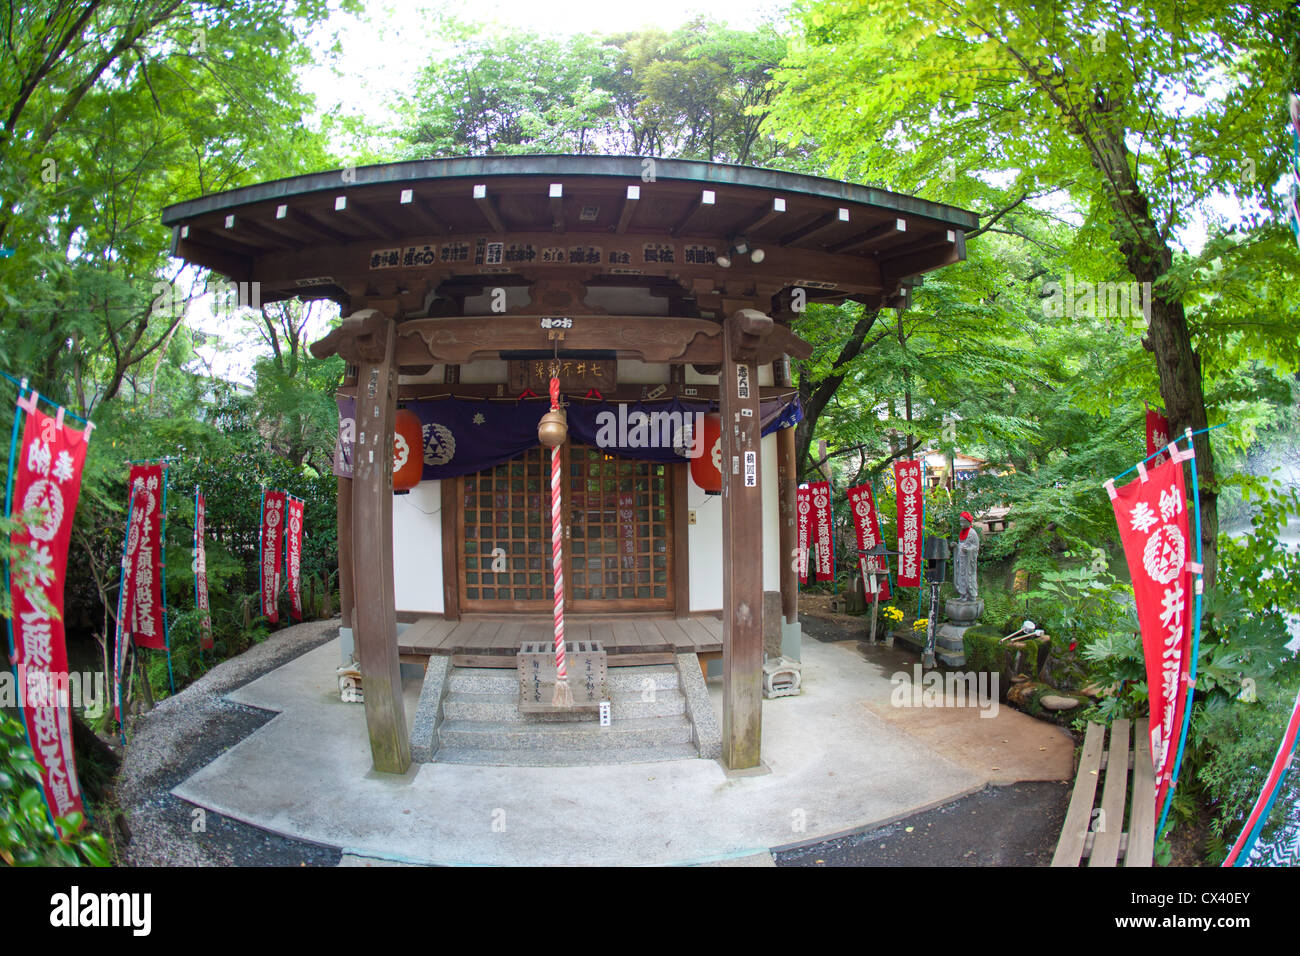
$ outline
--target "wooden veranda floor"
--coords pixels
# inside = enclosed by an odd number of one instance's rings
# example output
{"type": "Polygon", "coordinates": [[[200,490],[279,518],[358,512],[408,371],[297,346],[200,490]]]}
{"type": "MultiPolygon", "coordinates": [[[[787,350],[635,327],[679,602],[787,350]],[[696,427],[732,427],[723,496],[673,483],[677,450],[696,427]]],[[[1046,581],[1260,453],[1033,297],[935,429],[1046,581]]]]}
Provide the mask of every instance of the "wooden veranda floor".
{"type": "MultiPolygon", "coordinates": [[[[722,649],[722,622],[719,617],[705,616],[678,619],[615,615],[574,615],[565,617],[565,642],[596,641],[603,643],[611,666],[669,663],[677,652],[720,656],[722,649]]],[[[482,667],[512,667],[521,642],[552,642],[554,624],[549,616],[516,615],[512,616],[478,616],[450,622],[435,616],[420,617],[398,636],[399,651],[404,659],[421,660],[433,655],[451,655],[455,666],[482,667]]]]}

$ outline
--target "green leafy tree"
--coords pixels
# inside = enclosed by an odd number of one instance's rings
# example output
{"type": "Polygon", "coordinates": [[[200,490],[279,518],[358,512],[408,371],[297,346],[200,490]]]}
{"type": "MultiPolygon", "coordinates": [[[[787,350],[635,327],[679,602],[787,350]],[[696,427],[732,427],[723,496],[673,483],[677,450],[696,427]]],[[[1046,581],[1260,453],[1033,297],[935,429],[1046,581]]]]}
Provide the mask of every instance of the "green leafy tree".
{"type": "MultiPolygon", "coordinates": [[[[1151,289],[1149,324],[1142,331],[1142,344],[1153,355],[1165,408],[1175,432],[1209,425],[1197,333],[1217,316],[1196,313],[1197,296],[1221,285],[1255,243],[1221,239],[1210,262],[1192,253],[1188,232],[1206,223],[1216,238],[1234,229],[1276,234],[1282,227],[1265,223],[1283,160],[1275,131],[1283,113],[1274,78],[1295,74],[1297,9],[1289,3],[1167,5],[1102,3],[1042,5],[998,0],[931,3],[889,0],[882,2],[812,2],[801,8],[804,33],[777,77],[784,85],[772,107],[771,128],[793,140],[819,144],[837,172],[855,171],[897,186],[955,200],[975,182],[1007,181],[1009,193],[1028,195],[1048,187],[1067,191],[1085,234],[1109,248],[1115,264],[1151,289]]],[[[1216,473],[1209,439],[1197,438],[1207,573],[1213,578],[1217,542],[1216,473]]],[[[1264,322],[1250,335],[1229,331],[1238,347],[1296,367],[1295,336],[1269,334],[1281,327],[1264,322]]]]}
{"type": "Polygon", "coordinates": [[[530,153],[625,154],[696,158],[719,162],[763,163],[780,153],[776,140],[760,131],[771,94],[770,74],[785,53],[785,42],[771,25],[737,31],[700,17],[672,32],[650,29],[613,35],[544,36],[526,30],[490,28],[442,18],[434,28],[448,49],[423,70],[412,93],[397,98],[397,111],[409,119],[403,134],[411,157],[530,153]]]}

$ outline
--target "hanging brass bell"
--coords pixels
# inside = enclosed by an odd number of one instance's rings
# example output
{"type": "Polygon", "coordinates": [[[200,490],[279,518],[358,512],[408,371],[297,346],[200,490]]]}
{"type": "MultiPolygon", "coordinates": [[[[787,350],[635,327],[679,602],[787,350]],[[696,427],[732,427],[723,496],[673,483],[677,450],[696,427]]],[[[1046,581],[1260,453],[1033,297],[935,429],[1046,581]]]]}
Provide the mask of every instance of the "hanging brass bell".
{"type": "Polygon", "coordinates": [[[567,419],[565,413],[562,409],[553,409],[546,412],[539,421],[538,434],[540,444],[548,448],[553,448],[563,444],[567,437],[567,419]]]}

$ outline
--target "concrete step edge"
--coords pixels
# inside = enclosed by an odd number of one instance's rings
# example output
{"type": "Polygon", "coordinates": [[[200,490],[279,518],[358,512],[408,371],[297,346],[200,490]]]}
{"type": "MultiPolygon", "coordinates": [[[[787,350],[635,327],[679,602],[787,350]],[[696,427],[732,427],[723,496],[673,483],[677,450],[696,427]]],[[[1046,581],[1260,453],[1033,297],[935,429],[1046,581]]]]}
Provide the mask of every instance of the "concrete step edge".
{"type": "Polygon", "coordinates": [[[572,749],[547,751],[517,751],[446,747],[440,749],[435,756],[435,762],[458,764],[497,766],[523,766],[544,767],[585,766],[636,763],[651,763],[700,758],[694,744],[668,744],[655,747],[642,747],[605,751],[588,751],[572,749]]]}

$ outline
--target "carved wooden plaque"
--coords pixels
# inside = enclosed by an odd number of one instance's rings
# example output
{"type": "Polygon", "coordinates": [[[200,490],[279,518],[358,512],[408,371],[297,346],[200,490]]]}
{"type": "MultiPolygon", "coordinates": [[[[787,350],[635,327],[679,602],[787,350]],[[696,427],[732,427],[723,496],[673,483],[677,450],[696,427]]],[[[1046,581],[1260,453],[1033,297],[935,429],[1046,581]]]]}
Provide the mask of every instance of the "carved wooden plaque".
{"type": "MultiPolygon", "coordinates": [[[[612,359],[573,359],[563,358],[558,360],[561,392],[584,394],[593,387],[603,394],[611,393],[617,385],[616,361],[612,359]]],[[[540,396],[548,393],[552,362],[551,358],[531,360],[511,360],[508,364],[509,391],[517,395],[529,388],[540,396]]]]}

